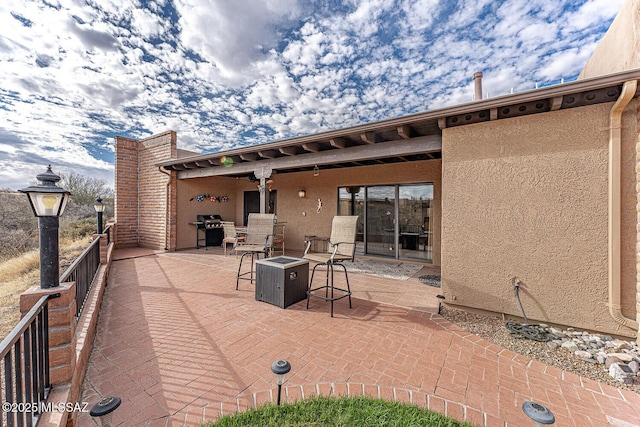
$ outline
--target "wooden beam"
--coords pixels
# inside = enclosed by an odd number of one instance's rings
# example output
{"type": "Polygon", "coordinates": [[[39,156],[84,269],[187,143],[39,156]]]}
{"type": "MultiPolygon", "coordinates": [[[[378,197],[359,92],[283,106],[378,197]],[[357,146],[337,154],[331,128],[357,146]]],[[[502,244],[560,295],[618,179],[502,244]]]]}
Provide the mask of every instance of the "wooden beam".
{"type": "Polygon", "coordinates": [[[332,147],[344,149],[345,148],[347,143],[346,139],[342,138],[332,138],[334,139],[330,139],[329,142],[332,147]]]}
{"type": "Polygon", "coordinates": [[[360,145],[337,150],[327,150],[316,153],[307,153],[267,160],[263,160],[253,163],[238,163],[226,168],[215,167],[178,172],[178,179],[193,178],[211,176],[222,176],[249,173],[253,172],[256,168],[264,165],[265,169],[270,167],[273,171],[300,168],[335,164],[373,160],[384,158],[422,154],[439,151],[442,149],[442,135],[430,135],[404,140],[397,140],[384,142],[373,145],[360,145]]]}
{"type": "Polygon", "coordinates": [[[244,161],[256,161],[258,160],[258,156],[257,153],[251,152],[250,153],[246,153],[242,154],[239,155],[240,159],[244,161]]]}
{"type": "Polygon", "coordinates": [[[397,132],[399,136],[403,139],[410,139],[411,137],[411,129],[409,125],[402,125],[397,127],[397,132]]]}
{"type": "Polygon", "coordinates": [[[497,120],[498,118],[498,108],[491,108],[490,111],[490,120],[497,120]]]}
{"type": "Polygon", "coordinates": [[[446,117],[442,117],[438,118],[438,126],[441,130],[446,128],[446,117]]]}
{"type": "Polygon", "coordinates": [[[295,147],[281,147],[280,149],[279,147],[280,154],[281,153],[288,156],[292,156],[297,154],[297,149],[296,151],[295,147]]]}
{"type": "Polygon", "coordinates": [[[552,97],[551,111],[554,111],[559,110],[562,104],[563,98],[563,96],[552,97]]]}
{"type": "Polygon", "coordinates": [[[375,144],[376,142],[375,132],[365,132],[361,134],[360,133],[361,140],[367,143],[368,144],[375,144]]]}
{"type": "Polygon", "coordinates": [[[319,149],[320,145],[319,143],[309,142],[311,143],[306,143],[302,144],[302,147],[305,151],[315,153],[320,151],[319,149]]]}
{"type": "Polygon", "coordinates": [[[258,155],[263,158],[272,159],[277,157],[277,153],[279,153],[275,150],[265,150],[263,151],[258,151],[258,155]]]}

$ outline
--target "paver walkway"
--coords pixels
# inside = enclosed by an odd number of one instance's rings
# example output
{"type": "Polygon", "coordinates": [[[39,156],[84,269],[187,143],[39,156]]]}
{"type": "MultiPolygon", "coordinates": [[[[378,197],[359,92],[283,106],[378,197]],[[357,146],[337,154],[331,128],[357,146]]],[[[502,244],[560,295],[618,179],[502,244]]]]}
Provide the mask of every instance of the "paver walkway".
{"type": "MultiPolygon", "coordinates": [[[[272,400],[276,379],[269,369],[274,360],[287,359],[293,368],[286,378],[284,397],[291,400],[312,394],[367,394],[417,403],[462,420],[486,426],[526,426],[532,423],[521,411],[522,403],[530,400],[543,404],[555,414],[557,426],[634,426],[640,421],[640,395],[583,378],[523,357],[464,331],[437,315],[437,289],[421,284],[415,277],[408,280],[394,280],[366,274],[349,274],[354,294],[352,310],[346,299],[335,302],[335,317],[330,319],[328,304],[314,298],[308,311],[303,301],[285,309],[254,300],[254,287],[246,281],[235,291],[235,275],[238,259],[212,249],[153,254],[143,250],[119,250],[111,270],[99,320],[97,332],[80,400],[93,404],[103,396],[119,396],[123,403],[114,413],[114,425],[131,426],[197,425],[226,413],[272,400]]],[[[80,426],[97,425],[86,413],[78,417],[80,426]]]]}

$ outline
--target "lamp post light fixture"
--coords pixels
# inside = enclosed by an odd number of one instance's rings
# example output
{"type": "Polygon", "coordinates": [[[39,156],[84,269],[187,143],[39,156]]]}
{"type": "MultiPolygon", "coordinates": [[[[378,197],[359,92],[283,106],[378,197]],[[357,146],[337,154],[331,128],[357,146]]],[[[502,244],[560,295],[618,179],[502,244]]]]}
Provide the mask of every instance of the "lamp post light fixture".
{"type": "Polygon", "coordinates": [[[102,234],[103,232],[103,214],[105,207],[105,206],[100,197],[99,196],[93,206],[97,214],[97,234],[102,234]]]}
{"type": "Polygon", "coordinates": [[[284,375],[291,371],[291,367],[290,363],[286,360],[278,360],[272,363],[271,369],[273,373],[277,375],[278,392],[277,397],[277,405],[280,406],[281,398],[281,390],[284,378],[284,375]]]}
{"type": "Polygon", "coordinates": [[[63,213],[71,193],[55,185],[61,178],[53,172],[49,164],[47,171],[35,177],[42,183],[18,190],[27,194],[30,204],[35,216],[38,217],[40,255],[40,280],[42,289],[53,288],[59,286],[59,218],[63,213]]]}
{"type": "Polygon", "coordinates": [[[552,412],[544,406],[540,404],[531,401],[523,402],[522,408],[523,412],[532,420],[532,427],[542,427],[546,425],[551,425],[555,423],[555,418],[552,412]]]}
{"type": "Polygon", "coordinates": [[[90,413],[91,417],[95,417],[99,418],[101,427],[111,427],[112,423],[111,424],[112,415],[113,411],[119,407],[121,403],[121,399],[118,397],[106,397],[102,399],[91,408],[90,413]]]}

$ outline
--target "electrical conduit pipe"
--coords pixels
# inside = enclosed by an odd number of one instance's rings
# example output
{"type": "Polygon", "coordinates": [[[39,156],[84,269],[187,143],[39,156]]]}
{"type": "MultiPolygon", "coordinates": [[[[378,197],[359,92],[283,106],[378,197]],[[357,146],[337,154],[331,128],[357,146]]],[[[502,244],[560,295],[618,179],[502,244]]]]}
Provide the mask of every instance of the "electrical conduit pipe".
{"type": "Polygon", "coordinates": [[[614,320],[620,324],[635,330],[637,334],[637,342],[640,343],[640,336],[639,323],[635,320],[625,317],[621,311],[621,132],[621,126],[623,110],[635,95],[637,88],[637,80],[624,82],[621,95],[611,109],[610,116],[609,141],[609,175],[608,180],[609,188],[608,207],[609,211],[608,220],[608,263],[609,311],[614,320]]]}

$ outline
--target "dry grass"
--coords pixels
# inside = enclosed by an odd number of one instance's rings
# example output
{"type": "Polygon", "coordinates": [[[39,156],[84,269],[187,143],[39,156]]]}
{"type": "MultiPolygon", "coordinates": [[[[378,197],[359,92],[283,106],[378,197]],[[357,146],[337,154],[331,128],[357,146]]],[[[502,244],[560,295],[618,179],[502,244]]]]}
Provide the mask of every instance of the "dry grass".
{"type": "MultiPolygon", "coordinates": [[[[40,277],[39,264],[39,251],[35,250],[23,254],[18,257],[0,263],[0,340],[9,334],[20,318],[20,312],[19,308],[20,294],[32,286],[38,286],[40,277]]],[[[62,273],[82,252],[90,244],[87,237],[76,240],[60,239],[60,267],[62,273]]]]}

